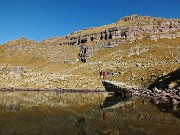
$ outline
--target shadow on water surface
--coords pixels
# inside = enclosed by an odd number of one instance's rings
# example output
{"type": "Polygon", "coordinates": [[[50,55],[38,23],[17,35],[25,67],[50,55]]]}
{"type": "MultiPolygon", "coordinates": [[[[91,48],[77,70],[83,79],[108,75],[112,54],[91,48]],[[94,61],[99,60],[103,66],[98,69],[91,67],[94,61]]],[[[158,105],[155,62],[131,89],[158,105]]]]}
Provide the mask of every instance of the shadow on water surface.
{"type": "MultiPolygon", "coordinates": [[[[103,104],[100,105],[100,108],[103,110],[107,110],[113,108],[120,108],[128,104],[132,104],[133,99],[132,98],[131,96],[122,96],[118,94],[110,94],[110,95],[106,97],[103,103],[103,104]]],[[[160,111],[161,112],[174,114],[173,115],[176,117],[180,119],[180,111],[178,110],[173,110],[172,105],[170,104],[166,104],[162,103],[154,104],[153,102],[149,101],[146,102],[148,102],[157,107],[160,111]]],[[[147,99],[142,99],[142,103],[145,102],[146,100],[147,99]]]]}
{"type": "Polygon", "coordinates": [[[105,98],[104,103],[103,101],[103,105],[102,103],[100,107],[101,109],[105,109],[117,107],[122,107],[124,104],[131,103],[126,101],[130,101],[131,97],[129,96],[122,96],[118,94],[112,94],[114,93],[111,94],[105,98]]]}
{"type": "Polygon", "coordinates": [[[173,105],[170,103],[164,104],[166,103],[162,103],[154,104],[152,101],[152,104],[156,106],[160,111],[161,112],[165,113],[169,113],[173,115],[175,117],[180,119],[180,110],[173,110],[173,106],[172,108],[173,105]]]}

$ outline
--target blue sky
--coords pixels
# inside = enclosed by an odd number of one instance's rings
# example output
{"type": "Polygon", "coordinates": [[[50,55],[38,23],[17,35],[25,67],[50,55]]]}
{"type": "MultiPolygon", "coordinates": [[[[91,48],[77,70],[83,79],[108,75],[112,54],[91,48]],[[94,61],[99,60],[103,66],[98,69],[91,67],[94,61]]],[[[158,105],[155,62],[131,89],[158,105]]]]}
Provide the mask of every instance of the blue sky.
{"type": "Polygon", "coordinates": [[[38,41],[55,36],[64,36],[74,31],[75,31],[90,27],[95,27],[115,22],[119,19],[125,16],[133,14],[139,14],[152,16],[156,17],[173,18],[180,18],[180,0],[0,0],[0,44],[16,39],[23,37],[34,40],[38,41]]]}

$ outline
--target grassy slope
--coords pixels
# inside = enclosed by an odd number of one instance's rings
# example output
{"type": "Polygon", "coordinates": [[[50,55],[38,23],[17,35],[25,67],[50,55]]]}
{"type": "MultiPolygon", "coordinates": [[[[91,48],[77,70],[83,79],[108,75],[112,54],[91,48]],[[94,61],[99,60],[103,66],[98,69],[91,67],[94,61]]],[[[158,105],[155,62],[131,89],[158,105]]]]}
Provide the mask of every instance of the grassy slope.
{"type": "MultiPolygon", "coordinates": [[[[0,65],[8,67],[15,66],[23,66],[27,72],[39,72],[43,75],[50,74],[58,74],[60,78],[60,76],[64,76],[66,80],[57,80],[49,83],[55,86],[65,87],[70,88],[103,88],[99,74],[100,70],[105,70],[115,74],[110,76],[107,79],[111,80],[127,82],[133,85],[146,87],[159,77],[167,74],[180,68],[178,61],[180,57],[180,47],[179,49],[180,38],[172,39],[161,39],[156,42],[151,40],[145,39],[136,41],[132,43],[127,43],[123,45],[119,45],[113,48],[101,48],[93,53],[93,56],[89,59],[87,63],[83,63],[77,60],[77,56],[79,52],[79,46],[47,46],[50,45],[54,45],[60,42],[61,37],[50,38],[47,44],[44,42],[37,43],[31,40],[21,39],[9,42],[7,44],[0,46],[0,65]],[[5,48],[9,46],[12,47],[17,45],[23,48],[22,50],[15,49],[11,51],[7,51],[5,48]],[[68,64],[69,60],[75,62],[74,64],[68,64]],[[51,43],[51,39],[56,39],[57,41],[51,43]]],[[[101,32],[110,28],[122,26],[130,26],[137,25],[137,22],[143,23],[139,25],[144,25],[149,24],[150,21],[159,22],[163,20],[159,18],[147,20],[143,18],[139,20],[127,21],[121,20],[115,23],[99,27],[74,32],[71,36],[75,36],[84,35],[101,32]]],[[[93,41],[88,43],[89,46],[95,44],[93,41]]],[[[28,76],[23,77],[28,79],[28,76]]]]}
{"type": "Polygon", "coordinates": [[[16,50],[9,52],[3,50],[4,46],[0,46],[0,65],[19,66],[27,67],[35,72],[40,72],[43,74],[49,74],[51,73],[64,75],[66,79],[62,81],[61,79],[51,83],[52,85],[65,87],[70,88],[103,88],[99,75],[99,71],[102,69],[115,74],[110,76],[106,79],[127,82],[133,85],[146,87],[159,77],[157,76],[162,76],[174,71],[180,67],[178,61],[180,53],[179,55],[180,47],[179,49],[180,38],[174,39],[162,39],[157,41],[157,42],[145,39],[133,43],[129,43],[112,48],[101,48],[94,53],[93,58],[89,59],[87,63],[77,62],[76,64],[72,64],[64,63],[65,59],[71,60],[78,59],[74,57],[76,57],[79,52],[78,46],[61,46],[49,47],[41,45],[37,45],[35,48],[24,51],[20,51],[16,50]],[[146,48],[144,52],[140,52],[144,48],[146,48]],[[55,59],[56,62],[50,61],[55,59]]]}
{"type": "Polygon", "coordinates": [[[112,72],[116,75],[110,76],[108,79],[119,81],[128,82],[131,84],[139,86],[144,86],[146,87],[155,80],[158,76],[162,76],[174,71],[179,68],[180,68],[179,63],[177,63],[177,61],[180,57],[180,50],[179,48],[180,38],[175,38],[177,39],[162,39],[157,41],[157,42],[149,40],[146,40],[146,39],[132,43],[127,44],[122,46],[120,44],[118,47],[109,49],[103,49],[97,52],[92,61],[95,61],[101,63],[98,68],[99,69],[108,69],[106,70],[112,72]],[[135,49],[133,50],[138,50],[142,48],[148,48],[148,50],[139,54],[130,55],[130,50],[132,50],[131,48],[135,49]],[[140,66],[136,67],[138,62],[140,66]]]}

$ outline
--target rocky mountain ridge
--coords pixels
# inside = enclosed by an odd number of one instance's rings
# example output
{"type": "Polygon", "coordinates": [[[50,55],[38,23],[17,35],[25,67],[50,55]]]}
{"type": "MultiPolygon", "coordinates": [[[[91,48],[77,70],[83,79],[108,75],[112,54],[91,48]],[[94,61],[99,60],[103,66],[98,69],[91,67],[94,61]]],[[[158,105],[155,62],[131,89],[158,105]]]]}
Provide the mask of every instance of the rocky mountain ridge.
{"type": "Polygon", "coordinates": [[[113,46],[119,43],[124,43],[127,41],[134,41],[139,39],[148,38],[157,41],[157,39],[164,38],[169,38],[169,39],[173,38],[180,37],[180,31],[179,33],[180,25],[180,20],[178,19],[171,19],[155,18],[147,16],[135,15],[131,15],[133,16],[128,16],[121,19],[115,23],[96,28],[92,28],[86,29],[72,33],[64,37],[60,38],[61,37],[51,40],[52,39],[43,41],[45,42],[50,42],[59,45],[77,45],[86,43],[91,45],[92,41],[97,42],[105,46],[107,46],[103,44],[108,41],[108,46],[113,46]]]}
{"type": "MultiPolygon", "coordinates": [[[[147,87],[159,77],[164,76],[179,69],[180,59],[180,19],[170,19],[156,18],[147,16],[135,15],[131,16],[127,16],[112,24],[94,28],[89,28],[72,33],[64,37],[55,37],[37,42],[23,38],[11,41],[5,44],[0,46],[0,88],[59,88],[76,88],[103,89],[101,82],[102,78],[98,75],[102,69],[111,73],[107,78],[108,79],[118,81],[125,82],[142,87],[147,87]]],[[[179,85],[179,79],[176,79],[171,86],[174,85],[177,89],[179,85]]]]}

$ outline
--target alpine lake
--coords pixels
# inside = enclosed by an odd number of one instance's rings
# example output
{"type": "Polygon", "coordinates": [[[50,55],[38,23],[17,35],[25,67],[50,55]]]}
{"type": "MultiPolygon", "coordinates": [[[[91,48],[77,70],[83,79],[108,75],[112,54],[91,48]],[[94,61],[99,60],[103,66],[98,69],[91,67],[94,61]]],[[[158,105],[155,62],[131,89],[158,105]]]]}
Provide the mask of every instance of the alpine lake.
{"type": "Polygon", "coordinates": [[[101,92],[63,93],[47,91],[37,91],[39,92],[31,91],[23,91],[13,92],[8,91],[4,92],[0,92],[0,135],[180,135],[180,111],[172,111],[164,106],[155,105],[150,102],[139,97],[123,97],[116,95],[109,94],[105,92],[101,92]]]}

